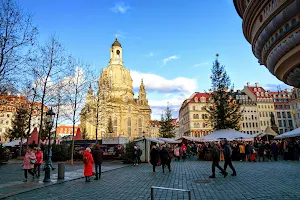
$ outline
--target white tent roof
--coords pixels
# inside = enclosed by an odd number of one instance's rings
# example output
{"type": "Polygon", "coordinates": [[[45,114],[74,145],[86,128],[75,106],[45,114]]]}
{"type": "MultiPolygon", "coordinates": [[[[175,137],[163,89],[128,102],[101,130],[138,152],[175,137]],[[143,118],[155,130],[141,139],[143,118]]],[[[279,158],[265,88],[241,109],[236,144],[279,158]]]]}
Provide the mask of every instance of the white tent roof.
{"type": "Polygon", "coordinates": [[[295,129],[289,132],[287,132],[283,134],[276,136],[275,139],[281,139],[291,137],[299,137],[300,135],[300,128],[296,128],[298,129],[295,129]]]}
{"type": "MultiPolygon", "coordinates": [[[[145,139],[149,141],[161,144],[166,143],[164,141],[156,139],[157,138],[150,138],[146,137],[145,139]]],[[[135,141],[136,142],[144,140],[144,138],[140,138],[133,141],[135,141]]]]}
{"type": "Polygon", "coordinates": [[[185,136],[183,136],[180,138],[176,140],[181,140],[179,139],[183,138],[190,141],[196,142],[200,142],[203,140],[200,138],[185,136]]]}
{"type": "Polygon", "coordinates": [[[201,138],[200,139],[200,140],[213,141],[223,139],[231,140],[238,139],[249,139],[254,137],[254,135],[245,134],[245,133],[237,131],[233,129],[220,129],[222,130],[217,130],[212,133],[201,138]]]}
{"type": "MultiPolygon", "coordinates": [[[[21,140],[16,140],[3,144],[3,146],[8,147],[10,147],[19,146],[21,142],[21,140]]],[[[23,139],[22,143],[23,141],[23,144],[27,142],[27,139],[23,139]]]]}
{"type": "Polygon", "coordinates": [[[168,138],[156,138],[159,140],[163,141],[163,142],[172,144],[181,143],[181,140],[176,140],[168,138]]]}

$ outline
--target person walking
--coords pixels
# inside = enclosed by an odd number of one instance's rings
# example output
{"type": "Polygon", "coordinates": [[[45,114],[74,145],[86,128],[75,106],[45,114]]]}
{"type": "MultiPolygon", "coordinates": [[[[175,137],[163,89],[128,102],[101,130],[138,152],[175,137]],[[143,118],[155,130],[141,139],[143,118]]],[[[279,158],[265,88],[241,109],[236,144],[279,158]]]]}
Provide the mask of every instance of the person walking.
{"type": "Polygon", "coordinates": [[[212,175],[208,177],[211,178],[215,178],[215,167],[217,167],[221,172],[224,176],[224,178],[229,174],[223,169],[222,168],[219,164],[220,155],[220,151],[216,144],[213,142],[211,142],[212,152],[212,175]]]}
{"type": "Polygon", "coordinates": [[[174,150],[175,161],[178,161],[176,160],[180,161],[180,148],[177,144],[174,150]]]}
{"type": "Polygon", "coordinates": [[[22,164],[24,172],[24,178],[25,176],[24,182],[27,182],[28,174],[27,174],[28,172],[31,176],[32,174],[32,179],[34,179],[34,172],[32,170],[34,169],[34,165],[36,161],[36,156],[34,152],[29,148],[27,150],[22,164]]]}
{"type": "Polygon", "coordinates": [[[93,152],[93,157],[95,165],[95,172],[96,178],[93,180],[97,180],[101,179],[101,165],[103,161],[103,151],[100,147],[99,144],[96,144],[95,146],[95,150],[93,152]],[[98,169],[99,167],[99,171],[98,173],[98,169]]]}
{"type": "Polygon", "coordinates": [[[142,150],[141,150],[140,146],[137,146],[137,164],[140,164],[141,163],[141,159],[140,158],[142,154],[142,150]]]}
{"type": "Polygon", "coordinates": [[[52,145],[50,148],[49,156],[50,166],[52,170],[55,170],[54,166],[53,168],[52,158],[53,154],[52,149],[52,145]]]}
{"type": "Polygon", "coordinates": [[[230,167],[233,173],[232,176],[236,176],[236,171],[232,164],[232,151],[230,145],[229,145],[227,140],[225,140],[224,143],[224,157],[225,161],[224,166],[224,171],[226,171],[228,165],[230,167]]]}
{"type": "Polygon", "coordinates": [[[276,141],[273,141],[272,145],[271,146],[271,150],[273,157],[274,161],[278,161],[278,157],[279,151],[278,147],[276,143],[276,141]]]}
{"type": "Polygon", "coordinates": [[[34,174],[37,176],[35,177],[40,177],[40,167],[43,163],[43,152],[40,147],[37,147],[36,150],[35,154],[36,158],[36,161],[34,165],[34,174]]]}
{"type": "Polygon", "coordinates": [[[90,182],[91,181],[90,179],[93,174],[93,167],[94,161],[93,157],[91,153],[91,149],[88,147],[87,147],[83,154],[84,171],[84,177],[85,175],[86,182],[90,182]]]}
{"type": "Polygon", "coordinates": [[[163,145],[161,150],[160,152],[160,156],[163,172],[164,173],[165,166],[166,164],[170,173],[171,171],[170,165],[171,161],[171,158],[169,154],[169,152],[165,146],[166,145],[163,145]]]}
{"type": "Polygon", "coordinates": [[[152,164],[153,168],[153,172],[155,172],[155,168],[158,162],[159,158],[159,154],[155,145],[153,145],[151,150],[150,153],[150,163],[152,164]]]}

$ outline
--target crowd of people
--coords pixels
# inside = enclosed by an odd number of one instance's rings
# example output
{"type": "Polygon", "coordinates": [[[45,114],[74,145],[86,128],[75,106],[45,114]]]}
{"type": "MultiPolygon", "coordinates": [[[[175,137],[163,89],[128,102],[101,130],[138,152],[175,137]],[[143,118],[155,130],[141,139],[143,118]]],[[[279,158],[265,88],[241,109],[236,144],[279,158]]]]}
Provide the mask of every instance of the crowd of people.
{"type": "MultiPolygon", "coordinates": [[[[155,172],[157,166],[161,166],[164,174],[166,166],[171,173],[171,163],[172,157],[176,161],[185,161],[186,157],[197,156],[198,160],[212,160],[212,174],[209,178],[215,178],[215,168],[217,167],[224,176],[225,178],[228,174],[226,171],[228,165],[232,169],[232,177],[237,175],[236,171],[232,164],[232,161],[247,161],[251,162],[262,161],[278,161],[278,157],[285,160],[299,160],[300,150],[300,138],[293,138],[288,140],[278,141],[274,140],[269,141],[257,140],[253,142],[234,141],[206,142],[200,143],[174,144],[176,145],[164,144],[161,145],[157,144],[152,146],[150,153],[150,162],[153,166],[152,171],[155,172]],[[219,164],[219,161],[225,161],[223,169],[219,164]]],[[[93,151],[88,146],[83,153],[84,173],[86,182],[90,182],[92,176],[95,176],[95,180],[99,180],[101,177],[101,165],[103,161],[103,151],[98,143],[94,147],[93,151]]],[[[44,158],[42,149],[36,146],[34,149],[28,148],[22,164],[24,170],[25,182],[28,180],[28,172],[32,177],[32,179],[39,177],[44,158]]],[[[139,146],[135,144],[133,151],[133,165],[138,166],[142,162],[140,158],[143,152],[139,146]]],[[[52,151],[50,147],[49,156],[50,167],[54,170],[51,159],[52,155],[52,151]]]]}

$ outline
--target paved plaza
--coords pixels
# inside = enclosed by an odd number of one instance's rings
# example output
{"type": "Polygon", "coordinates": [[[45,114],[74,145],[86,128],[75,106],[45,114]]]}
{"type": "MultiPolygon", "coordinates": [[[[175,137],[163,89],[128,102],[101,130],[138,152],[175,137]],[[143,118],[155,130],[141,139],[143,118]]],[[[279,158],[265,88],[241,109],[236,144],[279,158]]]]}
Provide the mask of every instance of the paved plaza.
{"type": "MultiPolygon", "coordinates": [[[[131,166],[117,169],[103,173],[101,181],[93,181],[90,183],[85,183],[83,178],[56,184],[9,197],[8,199],[101,199],[105,200],[138,199],[150,199],[150,190],[151,186],[158,186],[172,188],[177,188],[191,190],[192,195],[192,199],[254,199],[259,199],[263,200],[270,199],[300,199],[300,192],[299,188],[300,182],[300,162],[278,161],[280,162],[233,162],[238,174],[237,178],[229,176],[225,178],[219,173],[216,179],[211,180],[207,177],[211,174],[211,162],[188,160],[184,162],[172,162],[172,172],[163,174],[161,168],[158,168],[156,173],[152,173],[152,168],[150,164],[143,164],[137,167],[131,166]]],[[[187,193],[157,190],[155,190],[155,199],[167,199],[171,200],[188,198],[187,193]]]]}

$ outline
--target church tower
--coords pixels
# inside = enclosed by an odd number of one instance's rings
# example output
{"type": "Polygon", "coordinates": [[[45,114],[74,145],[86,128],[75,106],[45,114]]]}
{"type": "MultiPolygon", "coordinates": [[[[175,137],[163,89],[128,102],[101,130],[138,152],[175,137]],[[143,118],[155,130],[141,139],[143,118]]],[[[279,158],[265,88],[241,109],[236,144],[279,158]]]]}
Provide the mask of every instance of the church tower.
{"type": "Polygon", "coordinates": [[[148,105],[148,100],[146,98],[146,94],[145,87],[143,81],[143,80],[142,78],[139,92],[138,99],[138,103],[141,105],[148,105]]]}
{"type": "Polygon", "coordinates": [[[89,106],[90,105],[93,103],[93,92],[92,85],[90,82],[90,84],[86,98],[86,102],[89,106]]]}

